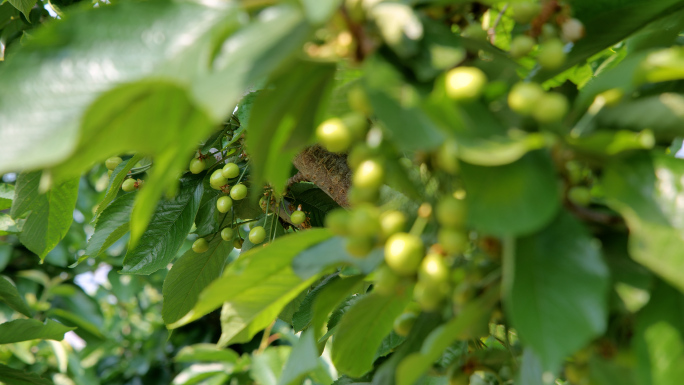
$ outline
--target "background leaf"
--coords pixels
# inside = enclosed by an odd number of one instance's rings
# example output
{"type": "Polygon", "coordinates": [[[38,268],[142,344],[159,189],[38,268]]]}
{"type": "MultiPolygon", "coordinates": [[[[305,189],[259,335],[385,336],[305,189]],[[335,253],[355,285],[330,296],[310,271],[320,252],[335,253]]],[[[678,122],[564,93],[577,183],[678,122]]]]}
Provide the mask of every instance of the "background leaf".
{"type": "Polygon", "coordinates": [[[24,315],[28,317],[32,317],[32,312],[24,300],[19,293],[16,287],[9,281],[5,277],[0,277],[0,300],[6,304],[14,310],[19,312],[24,315]]]}
{"type": "Polygon", "coordinates": [[[45,323],[34,319],[18,319],[0,324],[0,344],[4,344],[35,339],[48,339],[61,341],[64,337],[64,333],[74,329],[63,325],[48,318],[45,323]]]}

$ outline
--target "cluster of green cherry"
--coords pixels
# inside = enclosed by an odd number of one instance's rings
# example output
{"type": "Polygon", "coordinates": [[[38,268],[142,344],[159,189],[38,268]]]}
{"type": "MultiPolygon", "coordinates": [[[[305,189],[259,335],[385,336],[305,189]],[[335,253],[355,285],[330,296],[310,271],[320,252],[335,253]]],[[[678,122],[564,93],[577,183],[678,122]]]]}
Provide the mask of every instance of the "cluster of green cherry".
{"type": "MultiPolygon", "coordinates": [[[[127,177],[123,182],[121,187],[123,191],[128,192],[134,191],[142,186],[143,180],[127,177]]],[[[117,156],[108,158],[105,162],[105,165],[108,170],[108,176],[112,177],[111,176],[113,172],[119,164],[123,161],[121,157],[117,156]]]]}
{"type": "MultiPolygon", "coordinates": [[[[243,177],[246,169],[241,172],[240,167],[235,163],[226,163],[222,168],[215,169],[210,176],[209,183],[213,189],[222,191],[225,195],[219,197],[216,202],[216,208],[218,212],[224,214],[229,212],[233,207],[234,201],[239,201],[245,199],[248,194],[248,190],[245,184],[241,183],[243,177]],[[229,183],[234,181],[236,183],[231,187],[229,183]]],[[[248,234],[248,239],[253,244],[260,244],[265,241],[267,233],[263,226],[252,226],[248,234]]],[[[234,239],[235,232],[231,225],[220,230],[220,237],[225,241],[229,241],[233,240],[233,247],[242,249],[243,241],[239,236],[234,239]]],[[[199,154],[190,161],[189,168],[190,172],[194,174],[198,174],[204,171],[206,167],[206,162],[203,155],[199,154]]],[[[209,244],[206,238],[199,238],[192,244],[192,250],[198,253],[203,253],[208,250],[209,244]]],[[[293,224],[298,225],[302,223],[306,220],[306,216],[303,212],[298,210],[292,213],[290,220],[293,224]]]]}

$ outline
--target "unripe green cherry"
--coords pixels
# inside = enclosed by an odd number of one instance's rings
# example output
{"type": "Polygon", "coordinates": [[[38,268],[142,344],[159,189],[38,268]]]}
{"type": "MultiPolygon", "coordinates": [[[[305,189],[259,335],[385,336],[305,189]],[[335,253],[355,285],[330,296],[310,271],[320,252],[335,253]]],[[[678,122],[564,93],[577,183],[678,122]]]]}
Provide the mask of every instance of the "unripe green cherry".
{"type": "Polygon", "coordinates": [[[240,172],[240,170],[238,165],[234,163],[229,163],[224,166],[222,170],[222,174],[224,178],[229,179],[234,178],[238,176],[240,172]]]}
{"type": "Polygon", "coordinates": [[[445,79],[446,83],[446,94],[452,99],[459,101],[469,101],[479,98],[487,81],[487,77],[479,68],[473,67],[457,67],[447,72],[445,79]]]}
{"type": "Polygon", "coordinates": [[[415,285],[413,294],[415,301],[419,304],[422,309],[429,312],[437,310],[442,304],[448,295],[448,285],[440,285],[438,286],[428,285],[421,281],[420,281],[415,285]]]}
{"type": "Polygon", "coordinates": [[[433,285],[431,286],[448,284],[449,280],[449,269],[441,255],[437,254],[428,254],[422,261],[418,273],[418,277],[419,281],[427,285],[433,285]]]}
{"type": "Polygon", "coordinates": [[[376,189],[383,185],[384,177],[384,169],[380,162],[371,159],[363,161],[355,171],[353,175],[352,182],[354,186],[363,189],[376,189]]]}
{"type": "Polygon", "coordinates": [[[564,44],[558,39],[550,39],[540,45],[537,60],[540,66],[545,69],[553,70],[561,67],[564,63],[566,59],[566,55],[564,51],[564,44]]]}
{"type": "Polygon", "coordinates": [[[122,185],[122,190],[126,192],[130,192],[136,189],[136,180],[134,179],[129,178],[124,181],[122,185]]]}
{"type": "Polygon", "coordinates": [[[352,141],[352,135],[349,129],[347,128],[342,120],[338,118],[331,118],[321,123],[316,130],[316,136],[318,140],[328,151],[335,152],[343,152],[349,147],[352,141]]]}
{"type": "Polygon", "coordinates": [[[373,289],[375,293],[376,292],[382,295],[390,296],[395,294],[398,287],[400,283],[401,278],[390,268],[386,265],[382,265],[375,273],[375,277],[373,289]]]}
{"type": "Polygon", "coordinates": [[[233,237],[233,229],[227,227],[221,230],[221,238],[225,241],[230,241],[233,237]]]}
{"type": "Polygon", "coordinates": [[[265,229],[261,226],[257,226],[250,230],[249,235],[249,239],[251,243],[255,244],[259,244],[263,242],[266,236],[266,234],[265,229]]]}
{"type": "Polygon", "coordinates": [[[565,41],[573,42],[577,41],[583,37],[585,33],[585,29],[583,23],[577,19],[571,18],[565,21],[561,26],[561,30],[562,36],[565,41]]]}
{"type": "Polygon", "coordinates": [[[290,217],[290,221],[295,225],[299,225],[305,222],[306,218],[306,214],[303,212],[299,210],[297,210],[292,213],[290,217]]]}
{"type": "Polygon", "coordinates": [[[379,215],[377,208],[374,206],[369,204],[365,204],[354,209],[350,214],[348,222],[348,233],[353,236],[361,237],[374,236],[380,230],[379,215]]]}
{"type": "Polygon", "coordinates": [[[237,184],[231,188],[230,193],[231,198],[235,200],[240,200],[244,199],[247,195],[247,188],[245,185],[241,184],[237,184]]]}
{"type": "Polygon", "coordinates": [[[328,212],[325,218],[325,225],[333,234],[340,235],[347,235],[349,226],[350,215],[345,209],[339,208],[328,212]]]}
{"type": "Polygon", "coordinates": [[[209,245],[206,239],[202,238],[197,238],[192,245],[192,250],[196,253],[202,253],[206,252],[209,248],[209,245]]]}
{"type": "Polygon", "coordinates": [[[528,24],[538,15],[541,10],[541,5],[534,1],[529,1],[527,2],[519,2],[511,4],[512,10],[512,17],[517,23],[524,24],[528,24]]]}
{"type": "Polygon", "coordinates": [[[396,273],[402,276],[406,276],[414,274],[417,270],[420,264],[424,254],[424,246],[422,240],[418,237],[414,235],[406,233],[398,233],[391,236],[385,244],[385,260],[388,266],[396,273]]]}
{"type": "Polygon", "coordinates": [[[448,196],[443,198],[438,202],[435,213],[438,223],[444,226],[453,227],[462,227],[466,221],[466,205],[464,201],[455,198],[451,196],[448,196]]]}
{"type": "Polygon", "coordinates": [[[204,170],[206,166],[206,163],[204,159],[193,158],[190,162],[189,167],[190,172],[193,174],[198,174],[204,170]]]}
{"type": "Polygon", "coordinates": [[[216,206],[217,204],[217,210],[222,213],[227,213],[231,208],[233,204],[233,202],[231,198],[227,196],[221,196],[217,201],[216,206]]]}
{"type": "Polygon", "coordinates": [[[536,43],[534,39],[529,36],[525,35],[519,35],[514,38],[511,42],[510,51],[510,55],[514,58],[520,58],[525,56],[530,53],[533,49],[536,43]]]}
{"type": "Polygon", "coordinates": [[[401,212],[396,210],[393,210],[382,213],[380,216],[380,220],[382,235],[386,238],[394,234],[404,231],[406,226],[407,221],[406,216],[401,212]]]}
{"type": "Polygon", "coordinates": [[[396,318],[393,325],[393,329],[398,336],[407,337],[416,321],[418,316],[414,313],[410,312],[407,312],[402,314],[396,318]]]}
{"type": "Polygon", "coordinates": [[[445,252],[452,254],[461,254],[467,249],[468,245],[468,238],[467,234],[461,231],[455,229],[444,227],[439,230],[438,235],[438,241],[445,252]]]}
{"type": "Polygon", "coordinates": [[[222,175],[222,171],[221,169],[217,169],[211,174],[210,179],[210,186],[215,189],[220,190],[221,187],[227,184],[227,179],[222,175]]]}
{"type": "Polygon", "coordinates": [[[539,99],[537,107],[533,111],[532,116],[540,123],[545,124],[557,122],[561,121],[568,111],[569,105],[566,97],[559,93],[553,92],[549,92],[539,99]]]}
{"type": "Polygon", "coordinates": [[[240,238],[235,238],[233,242],[233,247],[237,249],[241,249],[243,245],[244,241],[244,240],[240,238]]]}
{"type": "Polygon", "coordinates": [[[360,140],[364,139],[367,133],[368,129],[368,122],[365,115],[357,112],[350,112],[341,117],[342,121],[347,128],[352,138],[356,140],[360,140]]]}
{"type": "Polygon", "coordinates": [[[118,157],[111,157],[107,159],[106,158],[105,164],[106,168],[110,170],[114,170],[122,161],[122,158],[118,157]]]}
{"type": "Polygon", "coordinates": [[[520,82],[513,86],[508,96],[508,104],[512,111],[524,116],[529,116],[536,109],[538,101],[543,97],[544,91],[540,85],[536,83],[524,83],[520,82]]]}
{"type": "Polygon", "coordinates": [[[588,206],[591,202],[592,197],[591,196],[591,192],[589,188],[582,186],[575,186],[570,188],[568,192],[568,199],[572,202],[580,206],[588,206]]]}
{"type": "Polygon", "coordinates": [[[372,237],[364,236],[352,236],[347,238],[345,247],[348,253],[354,257],[363,257],[367,255],[373,249],[374,243],[372,237]]]}

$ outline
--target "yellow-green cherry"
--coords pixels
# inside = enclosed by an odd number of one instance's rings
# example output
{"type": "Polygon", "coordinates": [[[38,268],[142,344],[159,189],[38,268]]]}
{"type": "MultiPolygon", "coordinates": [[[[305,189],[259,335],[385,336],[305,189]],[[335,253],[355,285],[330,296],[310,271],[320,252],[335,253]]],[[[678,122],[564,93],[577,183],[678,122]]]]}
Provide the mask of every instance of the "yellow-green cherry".
{"type": "Polygon", "coordinates": [[[238,165],[234,163],[229,163],[224,166],[222,170],[222,174],[224,178],[230,179],[234,178],[238,176],[240,172],[240,170],[238,165]]]}
{"type": "Polygon", "coordinates": [[[227,213],[231,208],[233,204],[233,202],[231,198],[227,196],[223,196],[218,199],[216,204],[217,206],[217,210],[222,213],[227,213]]]}
{"type": "Polygon", "coordinates": [[[245,185],[241,184],[236,184],[236,185],[232,187],[230,191],[230,195],[233,200],[240,200],[244,199],[247,195],[247,188],[245,185]]]}
{"type": "Polygon", "coordinates": [[[108,158],[105,162],[106,168],[110,170],[114,170],[122,161],[122,158],[118,157],[112,157],[108,158]]]}
{"type": "Polygon", "coordinates": [[[306,215],[303,211],[297,210],[298,211],[294,211],[291,215],[290,221],[295,225],[299,225],[303,223],[306,219],[306,215]]]}
{"type": "Polygon", "coordinates": [[[192,250],[197,253],[202,253],[206,252],[209,248],[209,245],[205,238],[199,238],[193,243],[192,248],[192,250]]]}

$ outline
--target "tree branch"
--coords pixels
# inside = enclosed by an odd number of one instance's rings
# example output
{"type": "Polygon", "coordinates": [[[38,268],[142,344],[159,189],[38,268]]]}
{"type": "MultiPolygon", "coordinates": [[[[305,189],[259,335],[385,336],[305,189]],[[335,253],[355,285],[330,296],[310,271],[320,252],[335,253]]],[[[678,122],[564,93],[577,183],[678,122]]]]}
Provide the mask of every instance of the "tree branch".
{"type": "Polygon", "coordinates": [[[331,153],[319,146],[315,145],[304,150],[295,157],[293,163],[303,178],[314,183],[342,207],[348,207],[347,193],[351,184],[351,177],[352,173],[347,163],[347,156],[344,154],[339,154],[331,153]]]}

